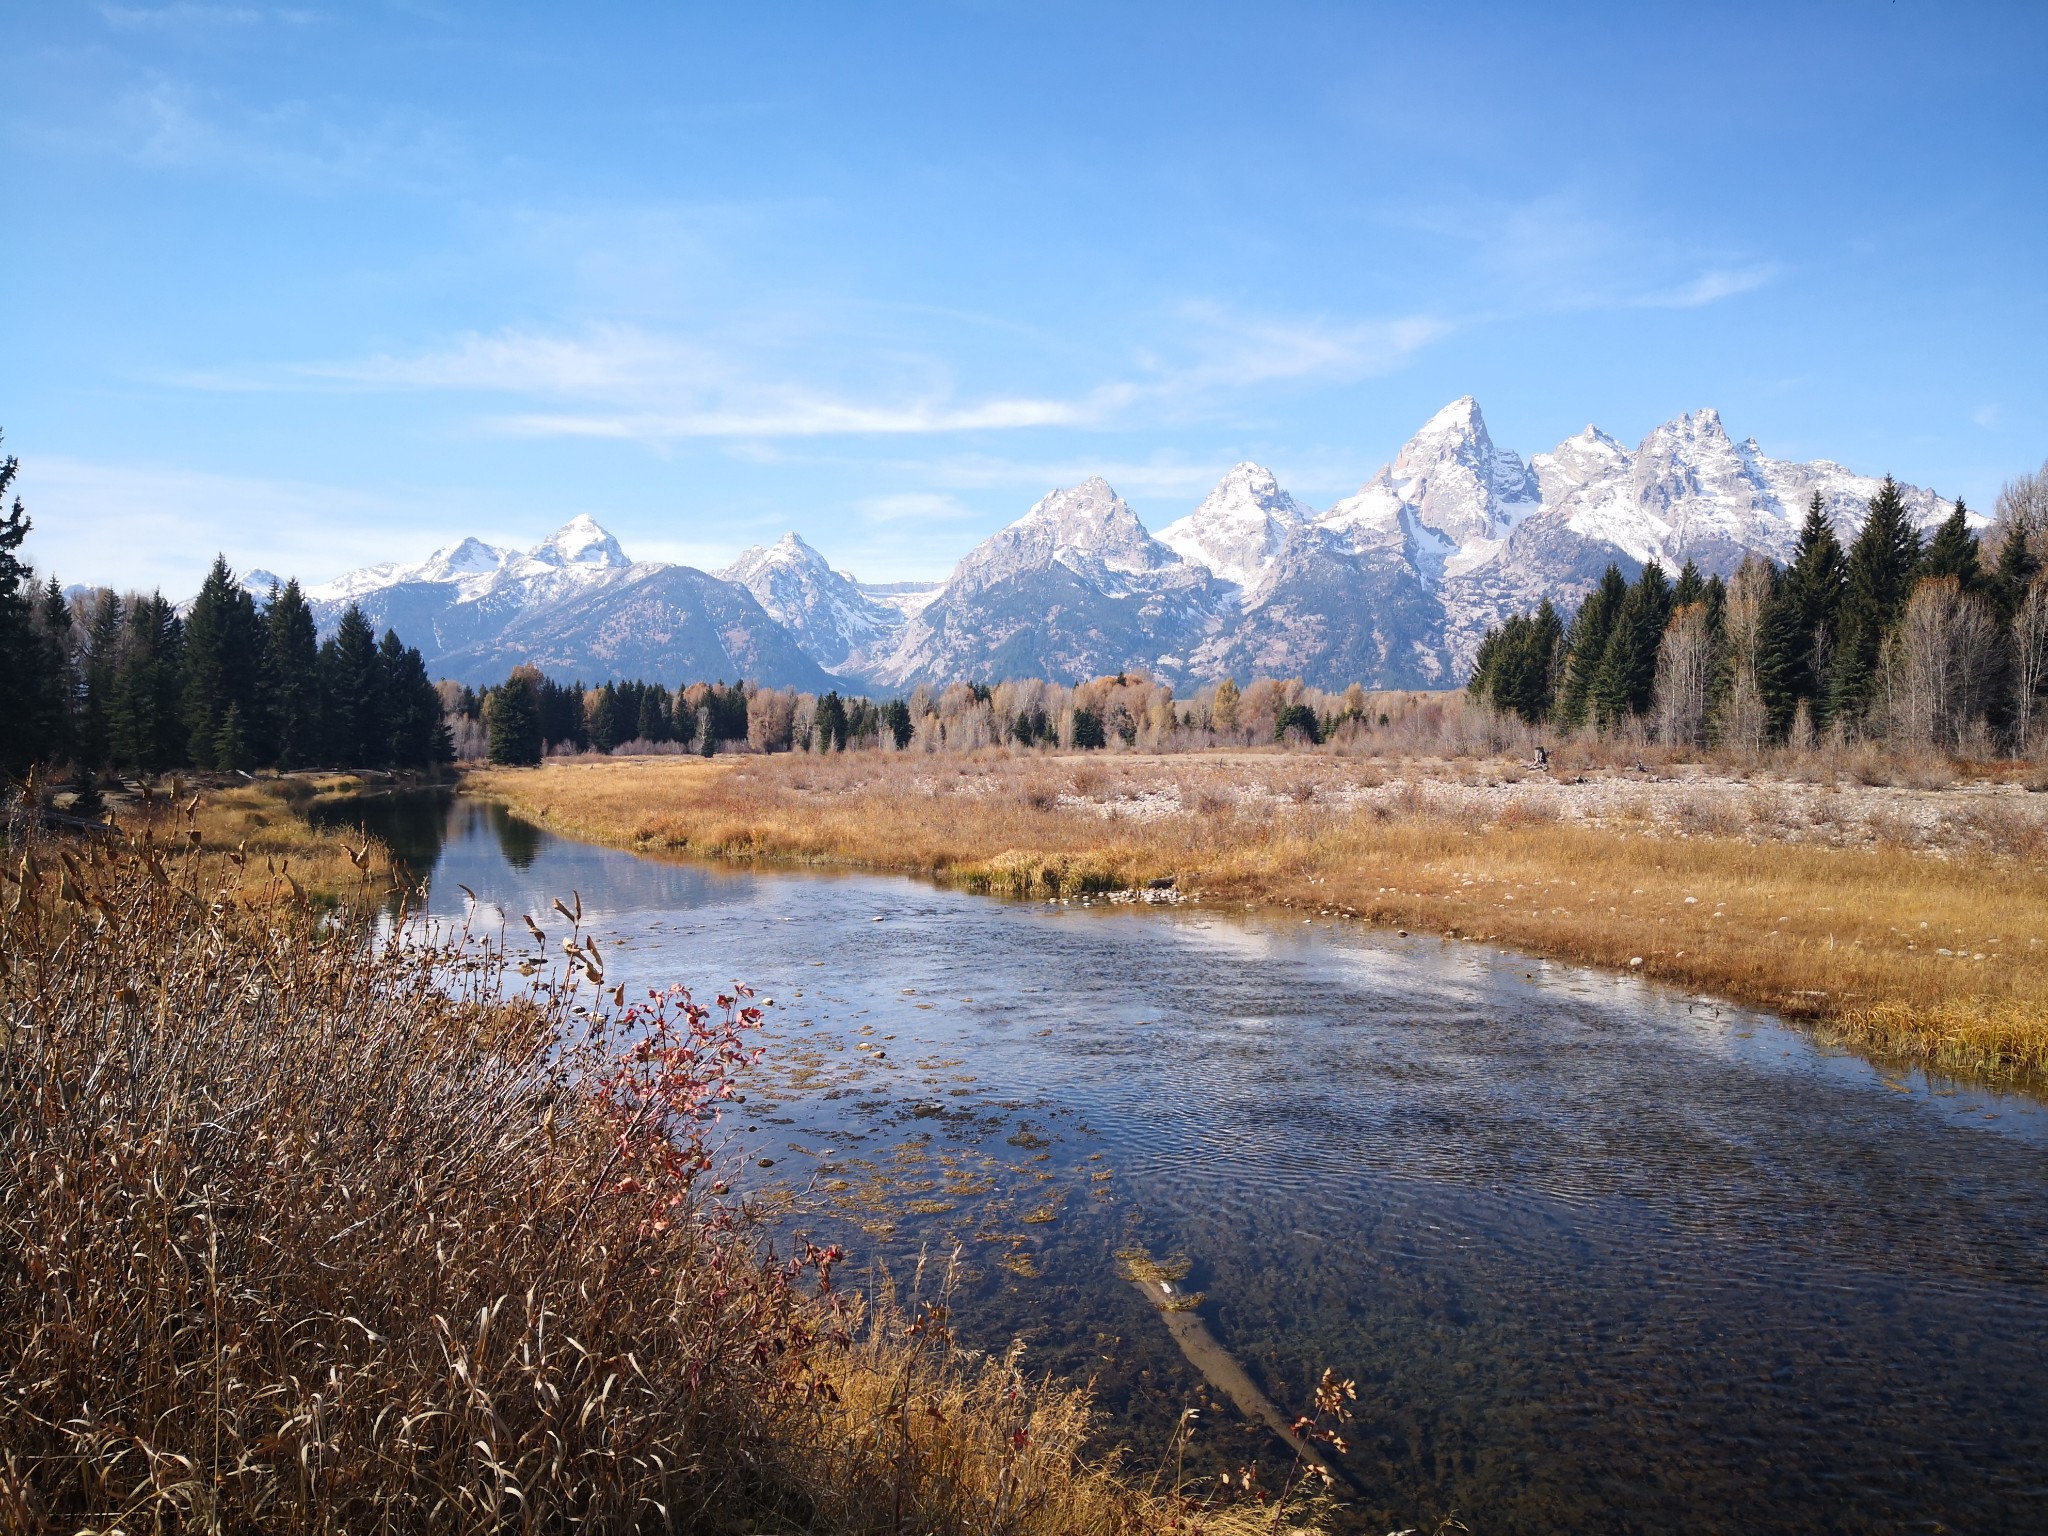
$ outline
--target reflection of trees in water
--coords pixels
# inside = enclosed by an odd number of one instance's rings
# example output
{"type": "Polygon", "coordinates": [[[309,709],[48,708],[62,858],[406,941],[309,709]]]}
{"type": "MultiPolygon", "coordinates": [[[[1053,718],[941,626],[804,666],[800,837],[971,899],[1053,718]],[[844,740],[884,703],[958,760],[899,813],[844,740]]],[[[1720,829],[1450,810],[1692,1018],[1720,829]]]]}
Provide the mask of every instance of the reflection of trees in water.
{"type": "Polygon", "coordinates": [[[514,816],[502,805],[491,803],[485,809],[505,859],[515,869],[524,871],[531,867],[539,850],[542,834],[537,827],[514,816]]]}
{"type": "Polygon", "coordinates": [[[455,796],[452,790],[444,789],[359,797],[312,806],[308,817],[316,827],[350,830],[377,838],[389,848],[405,884],[416,887],[423,883],[434,867],[450,835],[455,796]]]}

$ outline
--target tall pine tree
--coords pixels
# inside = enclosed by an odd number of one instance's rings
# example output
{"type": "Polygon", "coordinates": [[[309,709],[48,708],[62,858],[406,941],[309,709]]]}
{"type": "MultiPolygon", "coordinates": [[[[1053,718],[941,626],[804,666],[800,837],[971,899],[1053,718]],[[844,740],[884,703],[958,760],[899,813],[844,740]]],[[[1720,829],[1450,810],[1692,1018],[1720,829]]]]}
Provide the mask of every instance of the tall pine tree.
{"type": "Polygon", "coordinates": [[[1559,725],[1573,730],[1586,722],[1593,682],[1605,652],[1614,623],[1630,588],[1618,566],[1610,563],[1596,589],[1582,603],[1574,619],[1567,639],[1566,654],[1553,712],[1559,725]]]}
{"type": "Polygon", "coordinates": [[[87,641],[84,664],[78,752],[82,762],[88,767],[103,768],[114,760],[113,724],[124,608],[120,598],[108,588],[94,593],[86,626],[87,641]]]}
{"type": "Polygon", "coordinates": [[[532,667],[516,667],[504,684],[490,692],[486,703],[488,756],[493,765],[532,765],[541,762],[543,747],[538,693],[539,675],[532,667]]]}
{"type": "Polygon", "coordinates": [[[1837,654],[1830,682],[1830,717],[1856,719],[1866,711],[1874,689],[1885,640],[1900,618],[1910,597],[1922,551],[1920,534],[1910,521],[1898,486],[1889,475],[1870,503],[1867,519],[1850,551],[1840,609],[1837,654]]]}
{"type": "Polygon", "coordinates": [[[187,733],[182,710],[182,624],[173,606],[158,591],[130,605],[119,664],[111,723],[114,757],[121,763],[152,775],[186,764],[187,760],[187,733]]]}
{"type": "Polygon", "coordinates": [[[251,727],[256,713],[260,656],[259,630],[252,597],[236,580],[223,554],[217,557],[189,610],[185,624],[183,708],[193,760],[200,765],[224,768],[244,766],[249,756],[251,727]],[[237,718],[232,752],[244,760],[233,764],[222,760],[217,745],[228,740],[224,730],[231,709],[237,718]]]}
{"type": "Polygon", "coordinates": [[[384,697],[384,720],[388,738],[387,759],[395,767],[424,770],[453,760],[453,745],[442,714],[440,697],[429,677],[419,650],[404,646],[394,631],[388,630],[378,650],[384,697]]]}
{"type": "Polygon", "coordinates": [[[1964,593],[1981,592],[1985,585],[1979,540],[1969,526],[1967,510],[1962,498],[1958,496],[1950,515],[1938,528],[1923,557],[1919,575],[1933,577],[1954,576],[1964,593]]]}
{"type": "Polygon", "coordinates": [[[324,757],[336,765],[382,767],[388,751],[377,641],[368,619],[353,602],[344,613],[335,633],[321,648],[319,672],[326,725],[324,757]]]}
{"type": "MultiPolygon", "coordinates": [[[[44,680],[40,672],[41,650],[34,624],[32,570],[18,554],[33,525],[17,495],[9,511],[0,520],[0,770],[16,775],[47,755],[44,680]]],[[[18,461],[11,455],[0,461],[0,506],[17,474],[18,461]]]]}
{"type": "Polygon", "coordinates": [[[314,617],[295,578],[280,590],[274,587],[264,614],[263,681],[271,757],[277,766],[288,769],[306,767],[320,760],[323,748],[318,640],[314,617]]]}
{"type": "Polygon", "coordinates": [[[1790,613],[1773,619],[1773,634],[1787,643],[1778,659],[1784,688],[1794,700],[1806,699],[1818,722],[1824,720],[1847,563],[1820,494],[1817,490],[1812,496],[1790,565],[1783,574],[1778,596],[1790,613]]]}
{"type": "Polygon", "coordinates": [[[1589,690],[1594,719],[1602,730],[1617,729],[1627,717],[1647,711],[1654,689],[1658,648],[1671,613],[1672,588],[1659,563],[1652,559],[1628,589],[1620,605],[1589,690]]]}

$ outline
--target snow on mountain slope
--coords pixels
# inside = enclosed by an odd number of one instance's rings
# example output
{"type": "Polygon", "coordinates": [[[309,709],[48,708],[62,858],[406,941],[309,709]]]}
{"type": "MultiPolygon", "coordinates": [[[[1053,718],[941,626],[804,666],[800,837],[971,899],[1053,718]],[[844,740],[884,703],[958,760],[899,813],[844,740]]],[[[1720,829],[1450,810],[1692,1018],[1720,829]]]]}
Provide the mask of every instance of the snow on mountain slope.
{"type": "Polygon", "coordinates": [[[908,621],[890,652],[878,659],[870,674],[887,685],[1036,675],[1068,680],[1126,668],[1142,668],[1172,677],[1185,676],[1186,658],[1215,628],[1235,589],[1152,537],[1107,482],[1096,476],[1071,489],[1057,489],[964,557],[943,587],[908,621]]]}
{"type": "MultiPolygon", "coordinates": [[[[1360,490],[1319,515],[1283,490],[1271,472],[1251,462],[1233,466],[1198,506],[1154,536],[1101,477],[1052,492],[966,555],[944,583],[863,584],[832,567],[796,534],[747,552],[716,577],[682,567],[634,564],[598,523],[581,516],[525,552],[466,538],[415,564],[388,563],[353,572],[308,592],[324,630],[351,600],[433,658],[445,655],[479,675],[522,654],[577,668],[632,664],[761,666],[760,682],[827,675],[878,689],[1037,674],[1064,679],[1142,667],[1181,685],[1228,675],[1297,675],[1320,685],[1442,686],[1464,676],[1484,630],[1546,598],[1568,615],[1611,561],[1632,574],[1650,559],[1727,574],[1752,552],[1784,561],[1816,490],[1844,542],[1853,539],[1881,482],[1832,462],[1773,460],[1752,440],[1734,442],[1713,409],[1692,411],[1653,428],[1633,451],[1594,426],[1527,460],[1495,444],[1476,401],[1465,396],[1436,413],[1360,490]]],[[[1901,488],[1914,522],[1929,529],[1953,504],[1908,484],[1901,488]]]]}
{"type": "Polygon", "coordinates": [[[1465,395],[1439,411],[1403,446],[1393,463],[1384,467],[1354,495],[1339,501],[1317,522],[1360,547],[1374,536],[1385,537],[1399,530],[1414,550],[1422,575],[1430,584],[1493,559],[1514,527],[1541,506],[1541,490],[1535,477],[1517,454],[1494,445],[1476,400],[1465,395]]]}
{"type": "Polygon", "coordinates": [[[984,542],[960,562],[946,586],[956,594],[970,591],[1054,562],[1093,582],[1114,586],[1118,580],[1181,564],[1179,556],[1155,539],[1105,480],[1097,475],[1070,489],[1057,489],[1040,500],[1025,515],[984,542]]]}
{"type": "Polygon", "coordinates": [[[792,631],[808,654],[829,670],[857,665],[870,650],[902,628],[906,616],[900,608],[872,600],[848,574],[832,570],[827,560],[792,531],[770,546],[750,548],[717,576],[747,588],[768,614],[792,631]]]}
{"type": "Polygon", "coordinates": [[[1281,488],[1271,471],[1246,461],[1233,467],[1194,512],[1170,524],[1157,535],[1158,541],[1190,562],[1206,567],[1221,579],[1250,588],[1278,559],[1291,533],[1311,521],[1314,514],[1281,488]]]}

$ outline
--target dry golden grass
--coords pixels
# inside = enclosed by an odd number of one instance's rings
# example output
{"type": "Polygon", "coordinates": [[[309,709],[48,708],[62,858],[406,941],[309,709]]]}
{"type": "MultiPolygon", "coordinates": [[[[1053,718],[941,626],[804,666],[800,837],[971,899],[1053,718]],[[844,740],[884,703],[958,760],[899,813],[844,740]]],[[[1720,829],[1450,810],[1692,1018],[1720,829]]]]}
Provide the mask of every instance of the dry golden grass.
{"type": "MultiPolygon", "coordinates": [[[[1169,877],[1183,896],[1311,910],[1405,928],[1495,941],[1536,954],[1634,972],[1823,1023],[1829,1032],[1864,1049],[1957,1072],[2039,1083],[2048,1072],[2048,885],[2038,823],[1973,803],[1957,814],[1947,846],[1918,847],[1908,827],[1847,847],[1777,834],[1772,802],[1734,813],[1684,800],[1664,822],[1636,812],[1599,825],[1559,818],[1545,799],[1511,799],[1488,817],[1457,809],[1416,771],[1363,807],[1343,791],[1389,777],[1385,766],[1259,755],[934,758],[852,754],[717,759],[578,760],[472,774],[468,787],[563,833],[633,847],[721,858],[817,861],[907,872],[1020,897],[1138,889],[1169,877]]],[[[1465,764],[1466,776],[1503,770],[1465,764]]]]}
{"type": "Polygon", "coordinates": [[[346,775],[287,775],[229,787],[170,779],[139,794],[104,785],[110,832],[180,854],[194,850],[227,854],[245,876],[260,872],[264,879],[242,878],[237,896],[244,904],[297,899],[300,892],[318,904],[391,892],[395,876],[387,850],[373,841],[312,827],[303,813],[315,801],[345,798],[358,791],[360,780],[346,775]]]}
{"type": "Polygon", "coordinates": [[[593,950],[508,996],[503,958],[465,938],[380,946],[348,905],[318,908],[241,857],[161,834],[203,823],[204,805],[130,838],[48,841],[9,853],[0,926],[0,1529],[296,1532],[581,1530],[1084,1533],[1243,1528],[1252,1511],[1205,1513],[1175,1490],[1148,1493],[1082,1458],[1089,1408],[1079,1392],[955,1350],[938,1313],[842,1305],[819,1289],[820,1254],[780,1262],[714,1184],[706,1118],[744,1051],[745,1009],[697,1010],[673,993],[629,1007],[603,986],[593,950]]]}

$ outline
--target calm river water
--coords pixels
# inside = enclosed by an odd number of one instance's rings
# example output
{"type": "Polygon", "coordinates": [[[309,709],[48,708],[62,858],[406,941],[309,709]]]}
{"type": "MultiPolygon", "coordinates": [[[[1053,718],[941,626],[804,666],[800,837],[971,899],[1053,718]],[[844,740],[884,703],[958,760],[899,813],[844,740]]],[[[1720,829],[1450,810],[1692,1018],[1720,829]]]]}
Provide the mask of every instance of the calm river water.
{"type": "Polygon", "coordinates": [[[387,807],[371,823],[429,870],[431,913],[460,919],[471,886],[491,930],[528,910],[554,936],[550,898],[578,893],[615,979],[712,991],[738,977],[778,1000],[763,1038],[772,1060],[734,1125],[757,1185],[796,1193],[792,1225],[848,1243],[860,1266],[933,1290],[953,1253],[955,1318],[968,1343],[996,1349],[1021,1336],[1038,1366],[1090,1379],[1131,1464],[1148,1473],[1180,1408],[1203,1405],[1197,1445],[1204,1468],[1256,1457],[1273,1477],[1287,1454],[1209,1390],[1119,1268],[1118,1252],[1185,1260],[1208,1327],[1274,1401],[1294,1412],[1325,1365],[1359,1384],[1348,1458],[1357,1530],[1383,1531],[1455,1514],[1476,1531],[2048,1531],[2048,1112],[2029,1101],[1880,1070],[1757,1015],[1639,983],[1473,946],[1327,923],[1170,909],[1024,905],[953,893],[903,879],[743,872],[636,856],[552,837],[481,804],[446,800],[387,807]]]}

